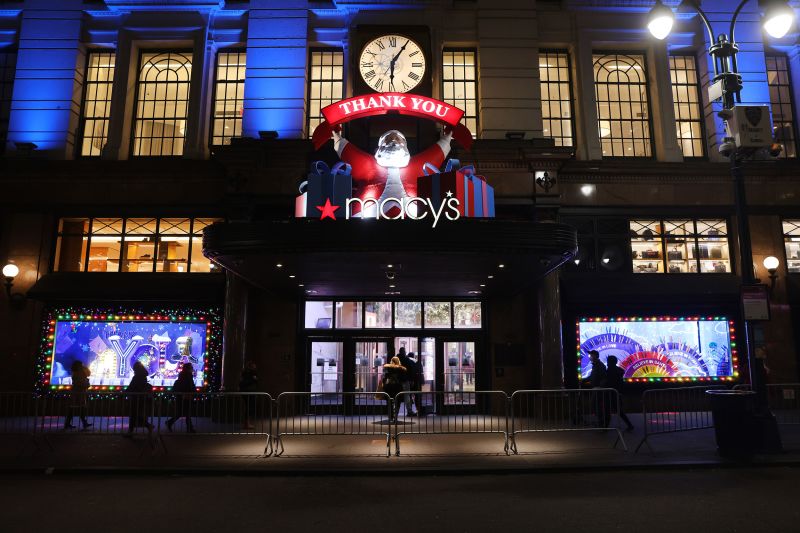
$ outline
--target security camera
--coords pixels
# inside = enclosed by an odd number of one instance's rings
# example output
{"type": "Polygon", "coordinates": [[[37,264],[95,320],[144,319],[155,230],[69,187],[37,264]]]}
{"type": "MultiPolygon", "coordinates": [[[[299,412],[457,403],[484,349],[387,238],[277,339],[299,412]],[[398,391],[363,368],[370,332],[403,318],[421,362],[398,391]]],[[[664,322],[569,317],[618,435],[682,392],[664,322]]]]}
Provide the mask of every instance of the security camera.
{"type": "Polygon", "coordinates": [[[726,157],[730,157],[734,152],[736,148],[735,144],[731,142],[723,142],[719,147],[719,152],[722,156],[726,157]]]}
{"type": "Polygon", "coordinates": [[[395,278],[396,273],[392,271],[387,271],[386,274],[386,278],[391,281],[392,280],[396,279],[395,278]]]}

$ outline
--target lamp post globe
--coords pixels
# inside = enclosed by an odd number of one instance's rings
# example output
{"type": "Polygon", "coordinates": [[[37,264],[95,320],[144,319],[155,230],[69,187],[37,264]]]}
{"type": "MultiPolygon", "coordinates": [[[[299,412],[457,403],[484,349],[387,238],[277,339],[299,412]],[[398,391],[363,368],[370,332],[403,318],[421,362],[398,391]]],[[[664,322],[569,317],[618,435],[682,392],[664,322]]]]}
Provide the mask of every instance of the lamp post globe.
{"type": "Polygon", "coordinates": [[[764,259],[762,263],[764,267],[768,272],[773,273],[776,271],[779,265],[779,259],[773,256],[769,256],[764,259]]]}
{"type": "Polygon", "coordinates": [[[765,9],[763,23],[764,30],[773,38],[782,38],[788,33],[794,21],[795,16],[794,11],[785,0],[772,0],[767,3],[765,9]]]}
{"type": "Polygon", "coordinates": [[[675,20],[674,14],[670,8],[662,4],[661,0],[657,0],[655,5],[651,10],[648,16],[647,28],[656,39],[662,40],[666,38],[670,33],[675,20]]]}
{"type": "Polygon", "coordinates": [[[4,277],[14,279],[19,273],[19,268],[16,264],[9,263],[3,267],[2,272],[4,277]]]}

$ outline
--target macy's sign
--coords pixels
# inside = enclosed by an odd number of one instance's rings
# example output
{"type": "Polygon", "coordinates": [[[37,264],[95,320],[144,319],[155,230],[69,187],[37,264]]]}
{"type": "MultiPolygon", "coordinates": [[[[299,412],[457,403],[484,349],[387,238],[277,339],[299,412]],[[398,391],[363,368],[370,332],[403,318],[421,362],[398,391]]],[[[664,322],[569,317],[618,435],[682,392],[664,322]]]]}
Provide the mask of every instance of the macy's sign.
{"type": "MultiPolygon", "coordinates": [[[[430,198],[412,197],[397,198],[389,197],[381,200],[370,198],[366,199],[352,198],[346,200],[345,209],[345,220],[370,218],[390,220],[423,220],[430,215],[434,229],[442,218],[452,221],[459,219],[461,215],[459,211],[459,200],[448,191],[446,199],[437,207],[430,198]]],[[[332,205],[327,198],[325,205],[316,207],[321,212],[320,219],[330,218],[336,220],[335,212],[340,206],[332,205]]]]}

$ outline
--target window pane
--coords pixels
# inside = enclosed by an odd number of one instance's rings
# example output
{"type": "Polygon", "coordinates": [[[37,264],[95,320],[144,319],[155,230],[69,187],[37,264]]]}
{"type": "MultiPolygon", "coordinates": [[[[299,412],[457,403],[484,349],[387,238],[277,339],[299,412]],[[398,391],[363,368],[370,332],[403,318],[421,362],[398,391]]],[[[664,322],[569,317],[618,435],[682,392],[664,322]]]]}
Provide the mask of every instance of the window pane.
{"type": "Polygon", "coordinates": [[[133,156],[182,156],[191,76],[192,61],[191,52],[170,52],[158,53],[146,52],[141,55],[137,92],[137,102],[134,125],[133,156]]]}
{"type": "Polygon", "coordinates": [[[333,305],[333,301],[307,301],[305,305],[305,328],[310,329],[328,329],[332,328],[333,305]]]}
{"type": "Polygon", "coordinates": [[[425,302],[425,328],[451,328],[451,307],[450,302],[425,302]]]}
{"type": "Polygon", "coordinates": [[[633,263],[633,273],[664,273],[663,254],[662,252],[663,248],[661,225],[661,221],[647,220],[632,220],[630,223],[631,241],[631,251],[633,263]]]}
{"type": "Polygon", "coordinates": [[[788,67],[788,63],[785,56],[779,55],[768,55],[767,60],[767,75],[770,88],[770,99],[772,107],[774,138],[781,144],[782,150],[779,158],[796,158],[796,147],[794,119],[792,111],[793,105],[788,67]]]}
{"type": "Polygon", "coordinates": [[[217,64],[215,86],[215,99],[212,118],[212,133],[211,146],[230,144],[232,137],[241,136],[241,127],[243,112],[243,102],[246,61],[246,52],[219,52],[217,56],[217,64]]]}
{"type": "Polygon", "coordinates": [[[92,235],[89,253],[89,259],[87,271],[92,272],[116,272],[120,270],[120,262],[121,236],[99,235],[92,235]]]}
{"type": "Polygon", "coordinates": [[[309,72],[309,86],[307,114],[307,136],[311,137],[315,128],[323,119],[321,109],[341,99],[344,91],[344,82],[341,66],[343,62],[343,52],[339,50],[312,50],[309,72]],[[337,67],[330,66],[337,65],[337,67]]]}
{"type": "Polygon", "coordinates": [[[691,55],[684,56],[670,56],[670,70],[678,143],[682,149],[684,157],[700,157],[704,156],[702,134],[699,89],[697,82],[695,57],[691,55]]]}
{"type": "Polygon", "coordinates": [[[362,302],[336,302],[336,329],[347,329],[362,328],[362,302]]]}
{"type": "Polygon", "coordinates": [[[596,98],[598,113],[598,128],[604,157],[651,157],[650,128],[649,124],[646,74],[643,55],[606,54],[608,55],[594,54],[594,75],[596,98]]]}
{"type": "Polygon", "coordinates": [[[202,237],[196,237],[192,237],[192,246],[190,271],[194,273],[222,272],[218,267],[202,254],[202,237]]]}
{"type": "Polygon", "coordinates": [[[392,302],[365,302],[365,328],[391,328],[392,312],[392,302]]]}
{"type": "Polygon", "coordinates": [[[554,139],[556,146],[573,146],[572,127],[572,107],[571,82],[569,62],[569,55],[564,51],[539,51],[539,66],[543,127],[543,135],[554,139]]]}
{"type": "Polygon", "coordinates": [[[465,111],[461,122],[469,128],[474,138],[477,134],[478,114],[477,98],[476,51],[472,50],[444,50],[443,55],[443,70],[442,85],[444,101],[465,111]]]}
{"type": "Polygon", "coordinates": [[[158,240],[158,250],[156,264],[156,272],[188,272],[189,237],[165,236],[161,235],[158,240]]]}
{"type": "Polygon", "coordinates": [[[787,265],[788,271],[792,273],[800,273],[800,218],[793,220],[783,220],[783,227],[787,265]]]}
{"type": "Polygon", "coordinates": [[[88,59],[85,81],[84,96],[81,119],[82,127],[81,156],[100,156],[107,139],[115,65],[115,52],[102,51],[104,52],[90,52],[88,59]]]}
{"type": "Polygon", "coordinates": [[[395,328],[421,328],[422,305],[421,302],[395,302],[395,328]]]}
{"type": "Polygon", "coordinates": [[[481,328],[481,302],[454,302],[454,328],[481,328]]]}

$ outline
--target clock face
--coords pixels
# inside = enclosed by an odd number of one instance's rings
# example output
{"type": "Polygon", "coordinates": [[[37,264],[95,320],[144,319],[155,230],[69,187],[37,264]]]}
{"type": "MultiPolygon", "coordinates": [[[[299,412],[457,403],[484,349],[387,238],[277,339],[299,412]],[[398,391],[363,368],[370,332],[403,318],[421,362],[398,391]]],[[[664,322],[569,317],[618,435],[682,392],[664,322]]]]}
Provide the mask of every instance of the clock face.
{"type": "Polygon", "coordinates": [[[426,70],[425,57],[420,45],[408,38],[400,35],[385,35],[372,40],[364,47],[359,60],[359,70],[362,78],[366,84],[376,91],[381,92],[408,92],[421,83],[426,70]]]}

